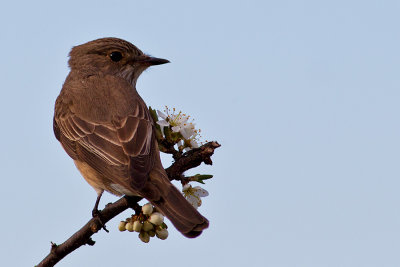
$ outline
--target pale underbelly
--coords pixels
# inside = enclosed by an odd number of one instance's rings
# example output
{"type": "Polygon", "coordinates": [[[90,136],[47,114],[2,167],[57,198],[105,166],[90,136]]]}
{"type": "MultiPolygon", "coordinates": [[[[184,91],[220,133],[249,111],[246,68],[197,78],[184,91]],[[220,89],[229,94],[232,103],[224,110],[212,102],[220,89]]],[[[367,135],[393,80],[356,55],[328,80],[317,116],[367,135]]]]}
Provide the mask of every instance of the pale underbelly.
{"type": "Polygon", "coordinates": [[[106,181],[101,175],[86,163],[78,160],[73,160],[76,166],[84,178],[95,190],[99,195],[104,191],[108,191],[108,192],[119,196],[123,195],[134,196],[138,196],[138,194],[123,185],[106,181]]]}

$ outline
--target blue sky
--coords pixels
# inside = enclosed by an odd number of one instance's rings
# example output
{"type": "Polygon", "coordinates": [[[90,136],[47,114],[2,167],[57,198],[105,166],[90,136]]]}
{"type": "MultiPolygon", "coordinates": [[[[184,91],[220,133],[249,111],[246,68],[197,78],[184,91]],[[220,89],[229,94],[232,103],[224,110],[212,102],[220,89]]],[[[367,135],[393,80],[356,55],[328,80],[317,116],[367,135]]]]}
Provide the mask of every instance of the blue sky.
{"type": "MultiPolygon", "coordinates": [[[[157,108],[169,105],[192,115],[206,140],[216,140],[222,144],[213,158],[214,166],[201,166],[190,173],[211,173],[215,177],[204,186],[210,193],[200,210],[210,221],[210,228],[198,239],[188,240],[171,228],[167,241],[153,240],[144,245],[134,234],[118,232],[118,221],[129,216],[127,212],[108,223],[109,233],[100,232],[94,236],[95,247],[82,247],[65,258],[58,266],[252,266],[400,266],[400,231],[399,192],[400,128],[398,119],[400,94],[400,34],[398,30],[400,6],[398,1],[205,1],[200,2],[174,1],[36,1],[6,2],[0,10],[1,52],[0,74],[2,127],[1,136],[2,183],[0,198],[2,206],[0,257],[3,266],[34,266],[49,252],[50,241],[61,243],[89,220],[96,193],[83,179],[52,134],[52,121],[54,102],[68,73],[67,56],[71,47],[97,38],[111,36],[126,39],[151,55],[169,59],[172,63],[151,68],[141,76],[136,87],[148,105],[157,108]]],[[[105,195],[101,204],[117,200],[115,196],[105,195]]],[[[166,166],[171,159],[164,158],[166,166]]]]}

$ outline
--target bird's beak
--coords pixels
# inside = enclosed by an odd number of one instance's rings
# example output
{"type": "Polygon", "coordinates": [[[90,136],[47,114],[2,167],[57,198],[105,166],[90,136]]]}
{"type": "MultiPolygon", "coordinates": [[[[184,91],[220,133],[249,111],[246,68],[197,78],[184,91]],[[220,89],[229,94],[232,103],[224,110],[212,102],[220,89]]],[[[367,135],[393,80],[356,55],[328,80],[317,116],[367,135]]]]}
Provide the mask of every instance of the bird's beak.
{"type": "Polygon", "coordinates": [[[151,66],[155,65],[159,65],[163,64],[170,63],[170,61],[166,59],[159,58],[148,56],[139,61],[146,64],[149,64],[151,66]]]}

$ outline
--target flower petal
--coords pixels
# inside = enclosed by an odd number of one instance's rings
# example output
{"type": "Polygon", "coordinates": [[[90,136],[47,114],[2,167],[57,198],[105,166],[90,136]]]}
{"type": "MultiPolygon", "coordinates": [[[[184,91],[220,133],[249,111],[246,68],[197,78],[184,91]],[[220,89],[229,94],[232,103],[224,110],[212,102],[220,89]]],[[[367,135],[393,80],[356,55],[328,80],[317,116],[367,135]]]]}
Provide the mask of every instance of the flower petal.
{"type": "Polygon", "coordinates": [[[192,133],[189,132],[187,128],[181,128],[179,132],[180,132],[184,139],[190,139],[190,138],[192,134],[192,133]]]}
{"type": "Polygon", "coordinates": [[[157,112],[158,116],[165,120],[167,117],[168,116],[159,110],[157,110],[157,112]]]}
{"type": "Polygon", "coordinates": [[[163,120],[159,121],[157,121],[157,125],[158,124],[162,127],[168,127],[170,125],[167,121],[163,120]]]}
{"type": "Polygon", "coordinates": [[[186,197],[188,201],[191,205],[197,209],[200,205],[201,206],[202,201],[201,200],[200,198],[192,195],[190,195],[186,197]]]}
{"type": "Polygon", "coordinates": [[[199,197],[199,198],[201,197],[205,197],[209,195],[208,191],[204,189],[199,186],[197,186],[193,188],[194,190],[193,196],[194,195],[199,197]]]}
{"type": "Polygon", "coordinates": [[[185,139],[189,139],[192,137],[190,136],[195,136],[197,134],[195,128],[189,125],[190,126],[185,126],[183,130],[181,130],[185,132],[186,133],[182,134],[185,138],[185,139]]]}
{"type": "Polygon", "coordinates": [[[171,128],[173,132],[179,132],[181,127],[179,126],[174,126],[171,128]]]}
{"type": "Polygon", "coordinates": [[[198,148],[199,147],[198,143],[194,140],[192,139],[190,142],[191,147],[194,148],[198,148]]]}

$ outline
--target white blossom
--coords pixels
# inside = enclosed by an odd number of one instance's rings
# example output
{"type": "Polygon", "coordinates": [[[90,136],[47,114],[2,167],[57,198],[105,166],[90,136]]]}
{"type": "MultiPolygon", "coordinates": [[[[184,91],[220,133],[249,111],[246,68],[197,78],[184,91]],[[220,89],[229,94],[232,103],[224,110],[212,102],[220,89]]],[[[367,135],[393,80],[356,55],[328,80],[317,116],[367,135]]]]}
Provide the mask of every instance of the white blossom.
{"type": "Polygon", "coordinates": [[[190,139],[190,137],[194,135],[196,132],[195,128],[195,124],[191,123],[186,123],[180,130],[180,132],[183,138],[186,139],[190,139]]]}
{"type": "Polygon", "coordinates": [[[199,186],[193,187],[189,184],[186,184],[183,188],[182,190],[183,194],[190,204],[196,208],[196,209],[202,205],[201,197],[205,197],[209,195],[209,193],[204,189],[199,186]]]}
{"type": "Polygon", "coordinates": [[[188,139],[187,137],[185,151],[188,151],[192,149],[193,148],[198,148],[199,146],[198,141],[200,134],[199,136],[199,131],[201,130],[194,130],[192,134],[188,139]]]}
{"type": "Polygon", "coordinates": [[[173,109],[173,113],[171,114],[170,115],[170,110],[168,108],[165,110],[167,114],[164,113],[158,110],[157,111],[158,116],[162,118],[164,120],[161,120],[157,121],[157,125],[158,123],[161,127],[170,126],[171,126],[171,130],[174,132],[179,132],[183,135],[182,136],[186,135],[186,130],[184,129],[193,123],[188,123],[190,116],[187,115],[179,111],[179,113],[175,114],[175,109],[173,109]]]}
{"type": "Polygon", "coordinates": [[[194,148],[198,148],[199,146],[200,133],[201,129],[196,129],[193,121],[189,121],[190,117],[180,111],[177,113],[175,113],[175,109],[173,107],[172,111],[166,106],[165,113],[157,109],[157,114],[162,120],[157,121],[157,124],[160,125],[162,133],[164,133],[164,127],[170,127],[173,132],[180,133],[183,139],[178,141],[177,146],[186,151],[188,151],[194,148]]]}

